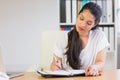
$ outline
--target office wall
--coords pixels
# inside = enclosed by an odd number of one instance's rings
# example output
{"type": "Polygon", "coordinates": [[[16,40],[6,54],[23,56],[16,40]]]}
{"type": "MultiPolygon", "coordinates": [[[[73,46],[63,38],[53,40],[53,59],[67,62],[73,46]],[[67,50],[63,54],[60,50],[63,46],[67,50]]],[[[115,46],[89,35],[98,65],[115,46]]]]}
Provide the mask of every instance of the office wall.
{"type": "Polygon", "coordinates": [[[37,64],[39,64],[40,60],[40,50],[41,32],[47,30],[58,30],[59,20],[58,17],[58,0],[0,0],[0,40],[2,48],[3,56],[5,65],[8,71],[22,71],[26,70],[29,66],[37,64]]]}

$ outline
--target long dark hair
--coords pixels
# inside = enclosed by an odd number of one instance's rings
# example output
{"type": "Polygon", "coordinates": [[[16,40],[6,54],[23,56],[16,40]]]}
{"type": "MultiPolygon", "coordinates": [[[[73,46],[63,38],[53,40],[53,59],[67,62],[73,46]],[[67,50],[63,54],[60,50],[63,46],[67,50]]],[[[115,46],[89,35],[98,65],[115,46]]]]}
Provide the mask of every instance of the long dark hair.
{"type": "MultiPolygon", "coordinates": [[[[77,33],[75,26],[74,29],[69,32],[68,35],[68,43],[66,49],[67,47],[67,52],[66,50],[65,55],[67,55],[67,61],[72,68],[75,69],[80,69],[81,65],[81,61],[79,57],[82,49],[82,41],[79,37],[78,32],[77,33]]],[[[95,17],[95,22],[96,26],[95,26],[90,30],[92,30],[96,29],[99,22],[100,22],[100,18],[102,14],[102,12],[100,6],[95,3],[91,2],[90,2],[86,4],[85,4],[80,11],[78,15],[85,10],[89,10],[94,17],[95,17]]]]}

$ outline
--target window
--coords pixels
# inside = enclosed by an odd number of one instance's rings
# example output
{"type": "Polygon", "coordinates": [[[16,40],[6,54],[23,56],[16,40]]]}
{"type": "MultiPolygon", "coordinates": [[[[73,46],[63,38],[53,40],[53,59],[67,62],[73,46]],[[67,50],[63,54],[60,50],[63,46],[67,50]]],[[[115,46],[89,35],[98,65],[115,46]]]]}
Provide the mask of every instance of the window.
{"type": "Polygon", "coordinates": [[[118,0],[118,13],[117,11],[118,19],[118,32],[120,35],[120,25],[119,27],[120,23],[120,0],[118,0]]]}

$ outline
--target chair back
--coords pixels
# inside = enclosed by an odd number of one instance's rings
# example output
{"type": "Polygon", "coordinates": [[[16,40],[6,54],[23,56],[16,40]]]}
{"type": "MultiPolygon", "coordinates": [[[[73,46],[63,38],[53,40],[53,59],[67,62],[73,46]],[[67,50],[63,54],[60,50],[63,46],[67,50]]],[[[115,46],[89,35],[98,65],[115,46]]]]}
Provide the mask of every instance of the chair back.
{"type": "Polygon", "coordinates": [[[60,38],[58,37],[64,36],[67,31],[44,31],[43,33],[42,31],[41,40],[41,47],[40,51],[41,49],[40,54],[40,67],[47,68],[45,69],[50,69],[50,65],[52,61],[53,57],[53,53],[52,50],[56,41],[60,38]]]}

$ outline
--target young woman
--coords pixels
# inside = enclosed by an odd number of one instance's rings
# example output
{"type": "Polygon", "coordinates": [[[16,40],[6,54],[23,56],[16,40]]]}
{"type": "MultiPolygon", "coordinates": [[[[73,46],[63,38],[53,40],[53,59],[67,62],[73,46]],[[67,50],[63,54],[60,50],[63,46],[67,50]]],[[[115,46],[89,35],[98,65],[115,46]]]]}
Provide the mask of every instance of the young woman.
{"type": "Polygon", "coordinates": [[[98,29],[98,26],[97,26],[100,21],[100,20],[102,13],[101,8],[96,3],[90,2],[86,4],[85,4],[81,10],[80,11],[77,18],[75,27],[70,31],[69,31],[64,39],[60,38],[62,39],[54,46],[54,51],[53,49],[54,55],[54,56],[53,60],[51,64],[51,70],[56,70],[65,68],[66,69],[85,69],[85,75],[88,76],[96,76],[100,74],[103,70],[105,62],[107,47],[108,49],[109,45],[108,41],[105,36],[104,32],[98,29]]]}

